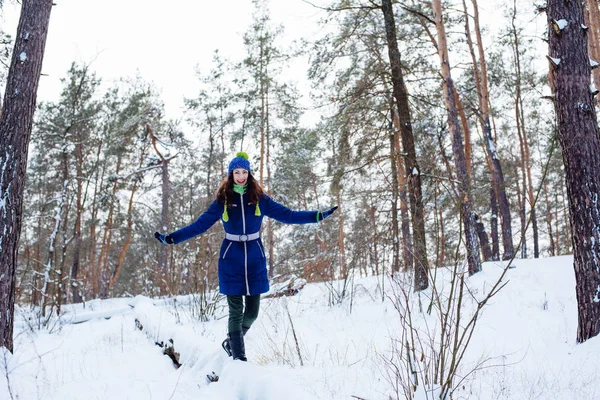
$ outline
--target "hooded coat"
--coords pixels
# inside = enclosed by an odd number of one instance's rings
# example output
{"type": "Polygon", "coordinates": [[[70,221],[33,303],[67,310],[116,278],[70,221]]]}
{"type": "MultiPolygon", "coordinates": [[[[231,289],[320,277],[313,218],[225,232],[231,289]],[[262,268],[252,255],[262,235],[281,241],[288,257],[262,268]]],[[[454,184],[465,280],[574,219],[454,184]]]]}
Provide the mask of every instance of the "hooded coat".
{"type": "MultiPolygon", "coordinates": [[[[294,211],[276,202],[264,193],[259,200],[260,215],[255,215],[256,204],[248,200],[247,194],[236,194],[235,199],[227,206],[228,222],[222,219],[224,208],[223,202],[215,200],[203,214],[193,223],[170,234],[175,245],[205,232],[220,219],[226,233],[237,235],[249,235],[260,231],[263,217],[267,216],[283,223],[292,224],[318,223],[318,211],[294,211]]],[[[220,292],[225,295],[243,295],[247,296],[261,294],[269,291],[269,284],[263,240],[259,239],[242,242],[224,239],[221,246],[218,267],[218,272],[220,292]]]]}

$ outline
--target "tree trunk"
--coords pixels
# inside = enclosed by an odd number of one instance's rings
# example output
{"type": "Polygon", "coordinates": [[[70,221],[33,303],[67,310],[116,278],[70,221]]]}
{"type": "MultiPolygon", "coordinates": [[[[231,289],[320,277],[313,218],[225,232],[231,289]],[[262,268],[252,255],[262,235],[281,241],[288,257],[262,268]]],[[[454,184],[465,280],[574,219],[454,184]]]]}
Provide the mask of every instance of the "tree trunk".
{"type": "Polygon", "coordinates": [[[79,270],[81,249],[82,245],[81,228],[83,209],[83,166],[84,160],[81,140],[80,139],[76,145],[76,184],[77,188],[76,199],[76,209],[74,233],[74,243],[73,262],[70,273],[70,288],[72,292],[72,299],[74,303],[81,303],[81,298],[78,280],[78,276],[79,270]]]}
{"type": "Polygon", "coordinates": [[[578,325],[577,342],[582,342],[600,333],[600,207],[598,203],[600,192],[600,140],[593,98],[590,92],[590,63],[588,55],[586,33],[583,27],[583,8],[580,2],[559,0],[549,0],[547,9],[549,48],[549,56],[561,61],[556,67],[552,66],[553,72],[549,77],[554,96],[558,126],[558,136],[562,149],[570,216],[578,308],[578,325]],[[568,25],[562,29],[555,29],[552,25],[564,18],[568,18],[568,25]]]}
{"type": "Polygon", "coordinates": [[[529,147],[525,122],[521,89],[521,83],[522,79],[521,74],[520,52],[519,39],[515,25],[516,13],[516,0],[514,1],[512,20],[512,29],[515,58],[516,78],[516,96],[515,100],[516,106],[516,113],[517,129],[519,133],[519,137],[521,142],[521,153],[523,173],[523,195],[528,198],[531,209],[531,217],[534,245],[534,257],[539,258],[539,251],[538,230],[535,206],[535,199],[533,193],[533,184],[531,174],[531,165],[529,147]]]}
{"type": "MultiPolygon", "coordinates": [[[[161,162],[161,174],[162,190],[161,201],[162,205],[161,210],[161,228],[162,232],[169,232],[169,200],[170,194],[169,167],[170,159],[165,158],[157,146],[157,140],[153,130],[150,124],[146,122],[146,133],[150,136],[155,151],[161,162]]],[[[159,270],[157,271],[160,281],[158,281],[160,293],[163,294],[167,293],[171,288],[171,281],[167,264],[171,248],[168,246],[161,246],[159,256],[159,270]]]]}
{"type": "Polygon", "coordinates": [[[446,241],[445,229],[443,213],[443,208],[440,208],[438,212],[439,219],[440,233],[440,237],[439,241],[440,245],[440,249],[438,262],[438,266],[443,266],[445,261],[445,257],[446,241]]]}
{"type": "MultiPolygon", "coordinates": [[[[555,203],[561,207],[557,206],[555,210],[555,218],[556,222],[555,226],[556,248],[556,255],[559,256],[561,255],[561,236],[559,231],[559,227],[560,223],[559,214],[560,210],[565,206],[563,201],[559,202],[558,193],[555,193],[555,203]]],[[[565,220],[565,230],[568,236],[570,224],[565,220]]],[[[566,214],[568,212],[562,211],[566,214]]],[[[565,189],[563,187],[561,191],[565,189]]],[[[561,187],[563,186],[565,185],[561,185],[561,187]]]]}
{"type": "MultiPolygon", "coordinates": [[[[134,196],[137,190],[137,180],[133,186],[131,190],[130,197],[128,205],[127,218],[127,231],[126,235],[125,240],[121,249],[117,263],[111,276],[109,280],[108,285],[106,292],[108,295],[110,292],[110,290],[118,278],[121,270],[124,264],[125,257],[131,244],[133,235],[133,202],[134,196]]],[[[143,162],[143,156],[142,159],[143,162]]]]}
{"type": "MultiPolygon", "coordinates": [[[[484,137],[484,141],[487,154],[490,161],[490,172],[492,176],[492,185],[494,190],[497,203],[500,212],[503,247],[504,252],[503,257],[504,260],[511,259],[514,254],[514,248],[512,236],[512,220],[510,210],[510,206],[506,192],[504,177],[499,156],[496,150],[496,145],[492,133],[490,120],[489,89],[487,67],[480,26],[478,6],[477,0],[472,0],[474,11],[474,21],[479,59],[477,62],[471,39],[465,0],[463,0],[463,5],[465,12],[467,39],[471,52],[475,74],[476,88],[478,94],[479,112],[479,120],[484,137]]],[[[492,215],[498,216],[497,211],[492,215]]],[[[497,218],[495,222],[497,225],[497,218]]]]}
{"type": "Polygon", "coordinates": [[[52,282],[52,278],[51,276],[55,259],[55,252],[56,240],[60,227],[62,217],[63,205],[66,197],[67,185],[65,181],[59,197],[56,199],[57,203],[54,214],[54,229],[50,235],[47,261],[44,266],[42,287],[40,291],[40,301],[39,305],[40,309],[39,312],[42,317],[46,316],[46,306],[48,303],[48,298],[51,296],[50,291],[52,282]]]}
{"type": "Polygon", "coordinates": [[[22,0],[21,14],[17,30],[11,63],[7,78],[4,101],[0,123],[0,219],[0,258],[0,347],[4,347],[13,352],[14,303],[15,299],[17,254],[21,228],[23,195],[26,172],[28,149],[37,97],[37,92],[46,40],[51,9],[53,4],[51,0],[22,0]]]}
{"type": "Polygon", "coordinates": [[[265,149],[265,126],[266,114],[265,103],[266,99],[265,80],[263,68],[263,61],[264,54],[263,41],[260,41],[260,68],[259,72],[261,101],[261,109],[260,132],[260,157],[259,178],[259,182],[262,187],[264,184],[264,171],[265,149]]]}
{"type": "Polygon", "coordinates": [[[475,227],[481,246],[481,250],[485,261],[491,261],[493,258],[492,251],[490,247],[487,232],[485,231],[485,227],[480,218],[478,214],[475,217],[475,227]]]}
{"type": "MultiPolygon", "coordinates": [[[[103,180],[106,168],[106,160],[103,160],[101,166],[98,166],[95,176],[93,200],[91,203],[92,208],[91,212],[88,257],[88,280],[86,287],[90,288],[93,298],[99,293],[99,263],[97,262],[96,255],[97,238],[96,231],[98,222],[99,204],[98,200],[101,183],[103,180]],[[89,283],[91,280],[91,289],[89,283]]],[[[96,158],[100,164],[100,155],[103,147],[102,140],[98,147],[96,158]]]]}
{"type": "MultiPolygon", "coordinates": [[[[584,8],[584,23],[589,28],[588,33],[588,52],[590,58],[596,61],[600,61],[600,12],[597,0],[583,0],[584,8]]],[[[593,83],[596,88],[600,88],[600,69],[593,69],[592,71],[593,83]]],[[[600,104],[600,97],[596,97],[596,101],[600,104]]]]}
{"type": "Polygon", "coordinates": [[[543,186],[545,200],[546,204],[546,221],[549,239],[549,256],[556,256],[554,237],[552,223],[552,208],[549,200],[547,183],[545,180],[543,186]]]}
{"type": "Polygon", "coordinates": [[[433,0],[432,5],[438,38],[437,48],[440,59],[443,80],[444,100],[448,116],[448,122],[450,131],[452,135],[453,150],[455,165],[459,182],[459,199],[461,210],[461,217],[463,224],[465,242],[467,253],[467,261],[470,275],[481,271],[481,264],[479,251],[479,244],[475,229],[475,215],[472,210],[472,202],[470,192],[470,184],[463,144],[463,132],[458,120],[458,111],[454,96],[454,84],[451,76],[445,29],[442,14],[441,0],[433,0]]]}
{"type": "MultiPolygon", "coordinates": [[[[344,226],[344,222],[342,209],[341,196],[341,188],[339,185],[336,195],[336,199],[338,208],[338,212],[339,234],[340,266],[340,277],[343,281],[348,277],[346,258],[345,243],[344,226]]],[[[343,298],[345,293],[343,293],[342,296],[343,298]]]]}
{"type": "Polygon", "coordinates": [[[498,223],[498,205],[497,201],[496,192],[492,186],[490,189],[490,200],[491,218],[490,225],[491,229],[492,245],[492,260],[500,260],[499,252],[500,252],[499,246],[498,223]]]}
{"type": "Polygon", "coordinates": [[[69,236],[69,220],[71,209],[71,205],[69,191],[71,184],[69,169],[69,161],[67,131],[65,131],[62,154],[63,156],[63,172],[62,179],[64,183],[65,190],[64,205],[64,222],[62,225],[62,241],[60,257],[55,283],[56,292],[54,297],[55,301],[53,306],[56,306],[57,315],[60,315],[65,293],[64,288],[64,281],[69,278],[66,272],[66,267],[67,249],[72,240],[69,236]]]}
{"type": "Polygon", "coordinates": [[[522,236],[520,253],[521,251],[521,258],[526,258],[527,250],[527,243],[525,234],[526,226],[526,214],[525,205],[526,201],[525,196],[521,189],[521,185],[518,178],[519,176],[519,167],[515,162],[514,172],[514,176],[518,179],[515,179],[515,188],[519,206],[519,214],[521,226],[521,236],[522,236]]]}
{"type": "MultiPolygon", "coordinates": [[[[163,159],[161,170],[161,180],[162,184],[161,197],[161,226],[162,232],[169,232],[169,200],[170,190],[168,162],[163,159]]],[[[168,271],[167,264],[169,246],[160,246],[159,263],[159,271],[162,281],[160,285],[163,295],[169,287],[168,271]]]]}
{"type": "Polygon", "coordinates": [[[464,134],[464,145],[467,171],[470,178],[472,171],[472,150],[470,130],[467,117],[466,116],[463,105],[461,101],[456,87],[454,87],[454,100],[456,104],[457,108],[464,134]]]}
{"type": "MultiPolygon", "coordinates": [[[[270,126],[269,122],[270,120],[268,96],[269,90],[268,86],[266,87],[265,104],[266,118],[265,122],[266,128],[266,158],[267,180],[267,193],[270,197],[272,193],[271,187],[270,148],[271,145],[270,140],[270,126]]],[[[270,217],[267,222],[269,253],[268,265],[269,271],[269,276],[272,277],[274,273],[274,250],[275,244],[273,228],[273,221],[270,217]]]]}
{"type": "MultiPolygon", "coordinates": [[[[389,138],[390,140],[390,156],[392,180],[392,263],[392,275],[400,271],[400,242],[399,223],[398,208],[399,190],[400,190],[398,181],[397,160],[398,158],[396,146],[396,138],[399,133],[392,121],[392,128],[389,138]]],[[[394,110],[393,99],[391,99],[390,109],[392,120],[396,119],[394,110]]]]}
{"type": "Polygon", "coordinates": [[[413,135],[407,89],[405,85],[403,73],[401,67],[401,58],[397,40],[395,21],[391,0],[383,0],[381,9],[384,17],[388,50],[390,61],[393,92],[399,117],[403,149],[405,153],[405,171],[408,183],[413,231],[415,271],[414,288],[416,292],[426,289],[429,284],[428,280],[429,264],[427,257],[424,216],[424,209],[422,195],[420,169],[417,160],[413,135]]]}
{"type": "Polygon", "coordinates": [[[415,264],[414,250],[410,226],[409,203],[407,195],[407,181],[405,168],[401,156],[401,150],[400,137],[402,133],[400,125],[398,112],[394,106],[392,97],[391,104],[393,112],[393,117],[394,131],[393,135],[394,157],[395,174],[398,187],[398,194],[400,202],[400,218],[401,224],[400,228],[402,233],[401,238],[401,242],[403,261],[403,271],[412,270],[415,264]]]}
{"type": "MultiPolygon", "coordinates": [[[[115,204],[114,200],[117,194],[117,181],[115,180],[113,184],[111,197],[108,214],[105,223],[104,231],[100,253],[98,257],[96,275],[98,280],[96,283],[100,297],[103,298],[106,296],[106,286],[108,282],[106,281],[108,268],[108,262],[110,255],[110,249],[112,240],[113,224],[113,219],[115,204]]],[[[122,157],[119,153],[118,155],[115,172],[115,175],[119,176],[122,161],[122,157]]]]}

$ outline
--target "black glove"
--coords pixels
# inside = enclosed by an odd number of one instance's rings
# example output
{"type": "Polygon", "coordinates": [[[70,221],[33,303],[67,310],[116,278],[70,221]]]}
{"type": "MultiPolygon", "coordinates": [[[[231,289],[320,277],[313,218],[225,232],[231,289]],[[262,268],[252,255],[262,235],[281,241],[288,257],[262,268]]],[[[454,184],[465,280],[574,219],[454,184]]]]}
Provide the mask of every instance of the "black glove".
{"type": "Polygon", "coordinates": [[[162,234],[158,232],[155,232],[154,235],[155,238],[164,244],[174,244],[174,242],[172,238],[169,234],[162,234]]]}
{"type": "Polygon", "coordinates": [[[321,221],[325,219],[331,215],[334,211],[338,209],[338,206],[336,206],[322,212],[321,211],[317,211],[317,221],[321,221]]]}

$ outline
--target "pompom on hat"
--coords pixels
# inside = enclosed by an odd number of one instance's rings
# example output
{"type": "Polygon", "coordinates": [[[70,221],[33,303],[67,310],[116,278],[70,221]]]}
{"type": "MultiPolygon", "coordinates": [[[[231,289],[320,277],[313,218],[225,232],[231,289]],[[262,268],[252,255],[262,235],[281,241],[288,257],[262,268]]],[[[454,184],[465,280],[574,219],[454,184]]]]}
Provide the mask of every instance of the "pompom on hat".
{"type": "Polygon", "coordinates": [[[228,173],[232,173],[234,169],[240,168],[245,169],[250,173],[252,173],[250,165],[248,158],[249,158],[247,153],[243,152],[238,152],[235,158],[234,158],[230,161],[228,169],[228,173]]]}

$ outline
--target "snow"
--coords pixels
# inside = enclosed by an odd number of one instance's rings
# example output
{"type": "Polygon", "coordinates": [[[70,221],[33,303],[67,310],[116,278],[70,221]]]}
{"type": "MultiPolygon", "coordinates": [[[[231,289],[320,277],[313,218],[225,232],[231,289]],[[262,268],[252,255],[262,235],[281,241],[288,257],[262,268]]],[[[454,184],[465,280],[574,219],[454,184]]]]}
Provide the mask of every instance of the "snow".
{"type": "Polygon", "coordinates": [[[548,57],[556,67],[557,66],[560,64],[561,60],[560,58],[556,58],[550,57],[548,55],[548,57]]]}
{"type": "MultiPolygon", "coordinates": [[[[355,398],[381,400],[396,399],[389,362],[392,358],[393,339],[400,339],[406,323],[401,319],[393,301],[402,283],[381,277],[354,278],[353,298],[334,305],[328,304],[333,294],[341,292],[343,282],[308,284],[295,297],[262,298],[259,318],[246,337],[248,364],[227,358],[220,345],[225,336],[227,321],[224,299],[220,304],[217,317],[206,323],[191,317],[194,302],[192,296],[158,299],[142,297],[89,301],[84,305],[68,305],[62,318],[45,330],[31,330],[33,312],[28,307],[18,308],[15,321],[15,355],[0,348],[0,399],[175,399],[262,400],[298,399],[307,400],[345,400],[355,398]],[[180,357],[181,366],[178,370],[155,342],[169,343],[170,338],[180,357]],[[217,382],[209,383],[206,375],[214,372],[220,377],[217,382]],[[298,338],[299,356],[293,336],[298,338]],[[136,319],[144,327],[136,329],[136,319]]],[[[501,283],[507,285],[484,306],[460,370],[462,377],[482,361],[484,366],[467,376],[452,398],[487,399],[591,399],[600,397],[600,371],[597,367],[600,337],[576,345],[577,309],[572,256],[535,260],[514,260],[515,269],[508,269],[501,283]]],[[[483,271],[466,279],[469,291],[463,302],[462,316],[470,316],[504,271],[505,262],[483,263],[483,271]]],[[[426,290],[418,296],[409,291],[413,322],[421,334],[436,331],[439,318],[419,311],[419,303],[425,309],[433,292],[426,290]]],[[[448,291],[451,274],[447,268],[436,269],[436,287],[448,291]]],[[[418,399],[430,399],[442,390],[437,384],[426,388],[421,384],[414,396],[418,399]]],[[[423,366],[418,358],[412,361],[417,371],[423,366]]],[[[422,382],[416,374],[408,379],[422,382]]]]}
{"type": "Polygon", "coordinates": [[[561,31],[567,27],[568,25],[568,21],[564,19],[561,19],[557,21],[555,19],[554,21],[556,25],[561,31]]]}
{"type": "Polygon", "coordinates": [[[590,59],[590,66],[592,69],[598,67],[600,65],[597,61],[590,59]]]}
{"type": "Polygon", "coordinates": [[[498,160],[495,143],[491,137],[488,137],[488,144],[489,150],[492,155],[492,157],[494,160],[498,160]]]}
{"type": "Polygon", "coordinates": [[[27,56],[26,51],[25,53],[24,51],[20,53],[19,58],[19,59],[22,63],[26,61],[27,60],[27,56]]]}

